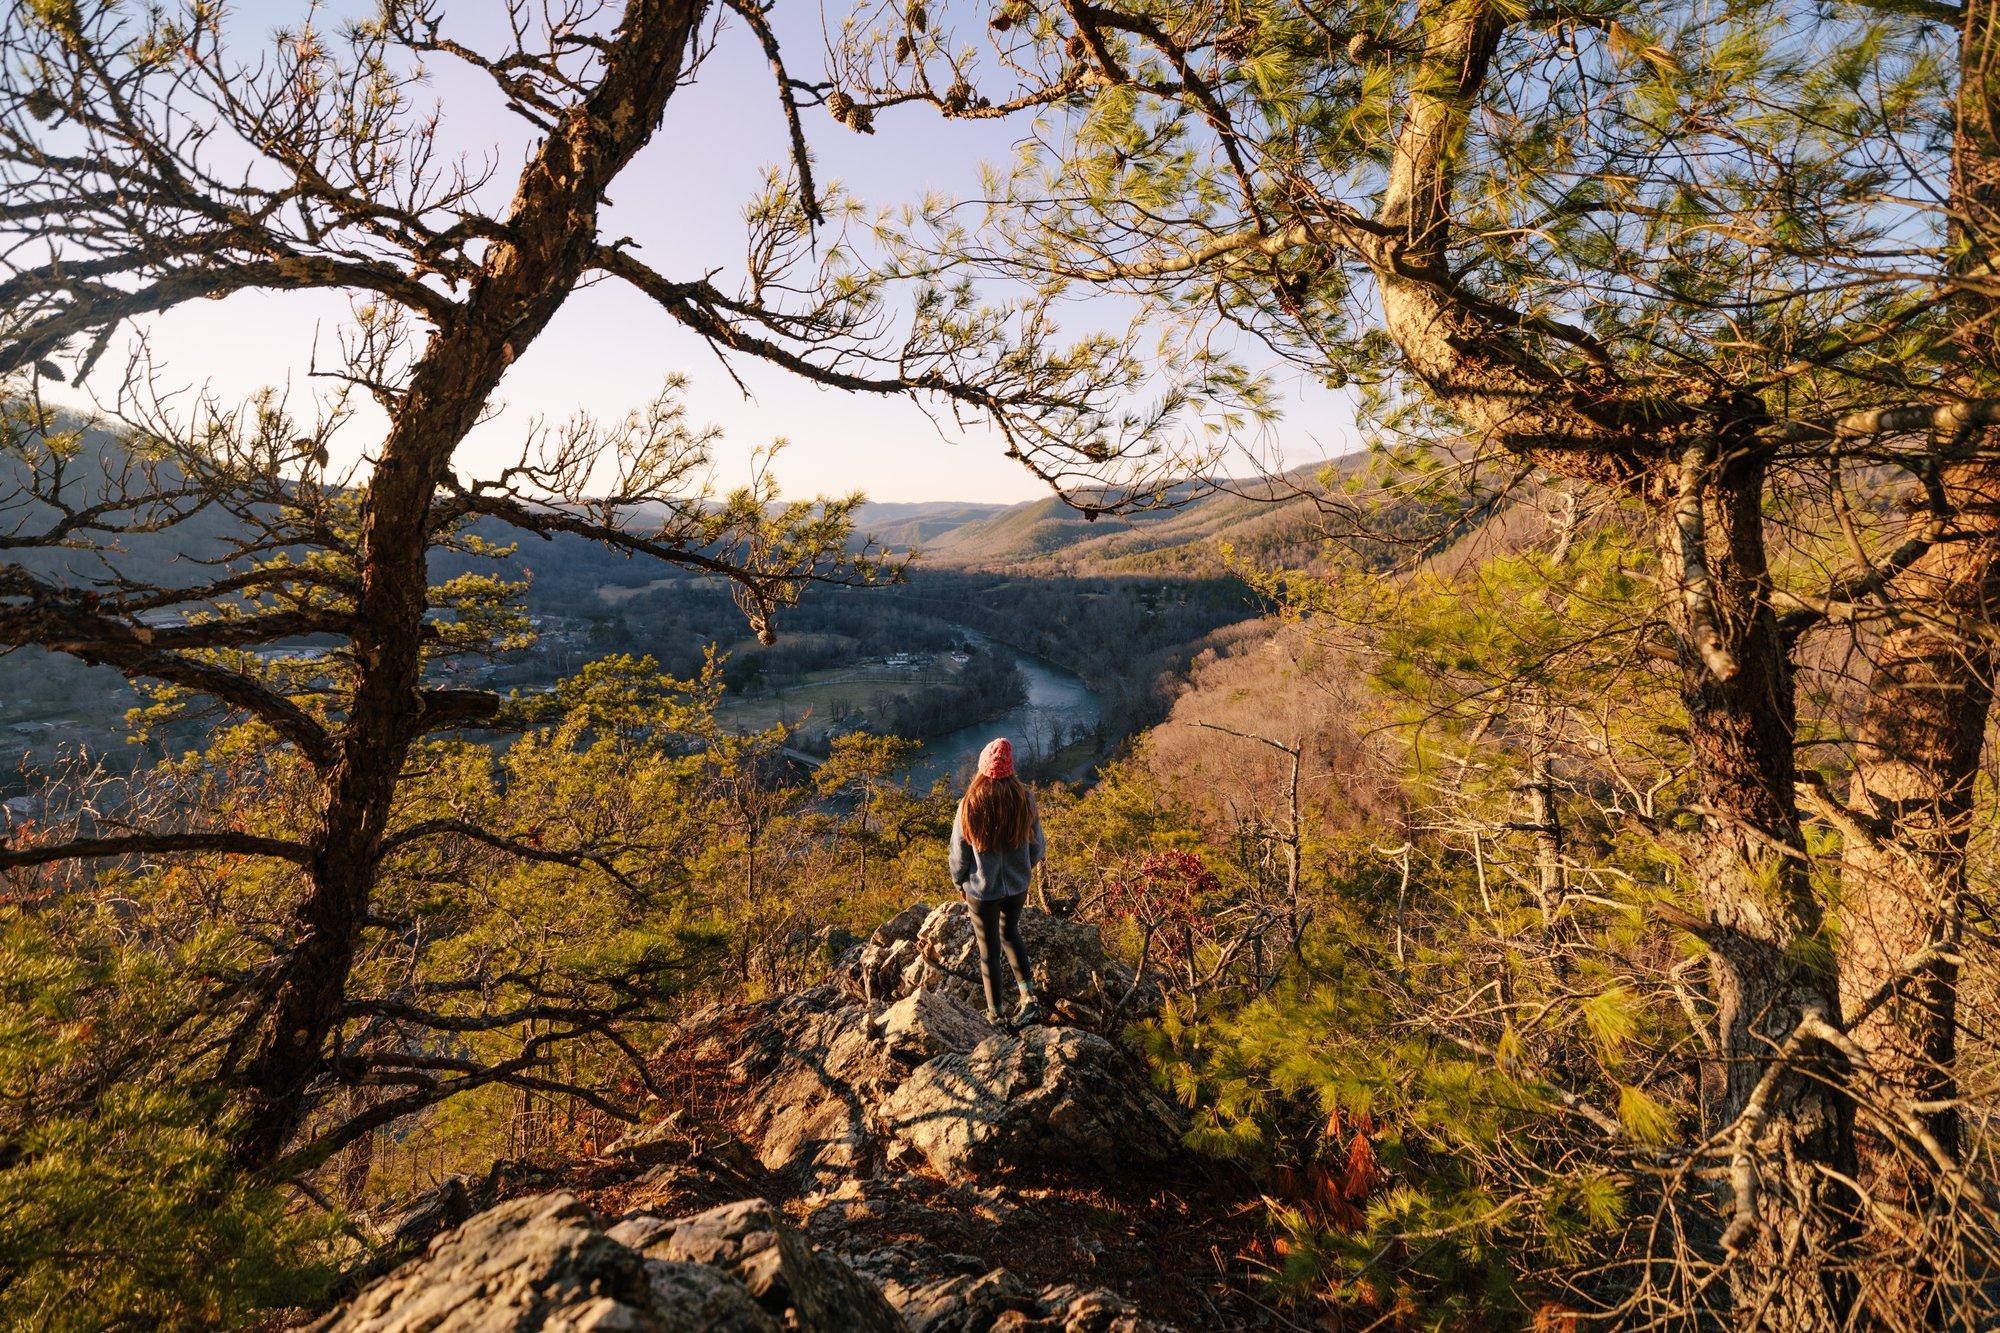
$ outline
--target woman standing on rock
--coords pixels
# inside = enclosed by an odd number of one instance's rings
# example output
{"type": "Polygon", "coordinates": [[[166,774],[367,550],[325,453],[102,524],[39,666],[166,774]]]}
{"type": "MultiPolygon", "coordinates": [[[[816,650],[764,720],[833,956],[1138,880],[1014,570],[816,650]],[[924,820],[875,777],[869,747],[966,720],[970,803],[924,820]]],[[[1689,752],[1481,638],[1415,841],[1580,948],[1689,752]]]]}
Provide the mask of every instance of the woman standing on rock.
{"type": "Polygon", "coordinates": [[[1000,970],[1002,950],[1017,982],[1019,1006],[1010,1025],[1017,1029],[1037,1022],[1042,1016],[1031,986],[1031,973],[1018,923],[1034,869],[1045,857],[1045,842],[1034,797],[1015,774],[1012,744],[1002,737],[989,743],[980,754],[978,770],[959,806],[953,827],[949,861],[951,877],[972,913],[989,1023],[1003,1025],[998,1003],[1005,986],[1000,970]]]}

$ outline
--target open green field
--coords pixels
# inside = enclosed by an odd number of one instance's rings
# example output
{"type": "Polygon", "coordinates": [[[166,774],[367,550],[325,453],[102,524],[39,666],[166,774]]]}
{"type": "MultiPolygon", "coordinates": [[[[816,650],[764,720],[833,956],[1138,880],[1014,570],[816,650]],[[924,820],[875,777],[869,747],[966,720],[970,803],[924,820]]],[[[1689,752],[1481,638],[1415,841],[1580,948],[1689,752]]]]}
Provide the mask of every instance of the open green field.
{"type": "Polygon", "coordinates": [[[664,578],[637,585],[606,584],[597,588],[597,596],[606,605],[615,607],[641,595],[673,587],[679,580],[679,576],[672,578],[664,578]]]}
{"type": "Polygon", "coordinates": [[[718,714],[725,725],[734,731],[755,731],[808,716],[807,731],[816,731],[843,711],[867,709],[888,700],[946,682],[956,673],[948,658],[917,668],[890,668],[878,662],[857,666],[832,668],[810,674],[778,690],[743,696],[727,695],[718,714]]]}

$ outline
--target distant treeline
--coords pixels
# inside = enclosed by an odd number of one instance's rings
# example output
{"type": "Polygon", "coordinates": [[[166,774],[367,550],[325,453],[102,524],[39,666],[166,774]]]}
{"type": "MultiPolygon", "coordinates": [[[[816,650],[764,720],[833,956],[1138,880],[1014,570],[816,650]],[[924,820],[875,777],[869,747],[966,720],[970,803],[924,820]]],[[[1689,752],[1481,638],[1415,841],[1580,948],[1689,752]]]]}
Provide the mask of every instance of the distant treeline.
{"type": "Polygon", "coordinates": [[[874,616],[886,605],[950,617],[1005,643],[1045,659],[1081,677],[1102,698],[1104,734],[1113,738],[1140,729],[1163,717],[1192,660],[1213,631],[1253,618],[1260,610],[1246,586],[1231,578],[1079,577],[1030,577],[981,572],[921,571],[901,586],[867,592],[852,599],[874,616]]]}
{"type": "MultiPolygon", "coordinates": [[[[809,673],[902,651],[937,652],[961,645],[960,625],[1069,669],[1102,697],[1104,735],[1114,739],[1162,718],[1193,659],[1212,632],[1257,616],[1259,608],[1246,587],[1233,578],[1142,575],[1066,577],[919,568],[902,584],[876,588],[815,587],[777,617],[778,642],[758,645],[722,581],[694,575],[668,577],[634,588],[630,563],[573,542],[521,551],[515,563],[532,569],[529,609],[588,623],[592,650],[649,654],[675,675],[694,674],[712,643],[728,652],[724,678],[733,690],[780,687],[809,673]]],[[[962,698],[933,703],[913,696],[896,724],[871,717],[870,728],[920,736],[946,730],[933,715],[964,706],[962,698]]]]}
{"type": "Polygon", "coordinates": [[[867,728],[877,733],[925,740],[992,718],[1020,704],[1026,698],[1025,682],[1012,657],[1000,650],[975,646],[966,665],[942,685],[932,685],[897,697],[884,706],[870,711],[866,721],[867,728]]]}

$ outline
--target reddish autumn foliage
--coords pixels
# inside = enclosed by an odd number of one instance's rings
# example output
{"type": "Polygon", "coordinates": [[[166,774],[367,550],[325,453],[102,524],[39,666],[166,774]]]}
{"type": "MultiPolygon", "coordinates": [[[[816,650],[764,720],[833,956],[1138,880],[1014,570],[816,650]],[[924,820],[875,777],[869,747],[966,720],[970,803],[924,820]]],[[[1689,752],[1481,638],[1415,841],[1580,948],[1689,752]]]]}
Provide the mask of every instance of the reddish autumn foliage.
{"type": "Polygon", "coordinates": [[[1222,882],[1198,855],[1183,851],[1169,851],[1119,862],[1108,875],[1105,910],[1110,916],[1132,922],[1150,937],[1155,959],[1169,967],[1184,965],[1200,943],[1214,939],[1215,927],[1206,910],[1222,892],[1222,882]]]}

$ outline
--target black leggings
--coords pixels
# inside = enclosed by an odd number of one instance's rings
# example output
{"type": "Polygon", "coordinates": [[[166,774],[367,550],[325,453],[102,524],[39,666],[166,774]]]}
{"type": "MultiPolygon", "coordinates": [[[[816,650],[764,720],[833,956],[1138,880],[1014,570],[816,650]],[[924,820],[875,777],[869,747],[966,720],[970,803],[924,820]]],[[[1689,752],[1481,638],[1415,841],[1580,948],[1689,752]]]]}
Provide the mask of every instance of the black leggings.
{"type": "Polygon", "coordinates": [[[1000,970],[1002,950],[1018,982],[1025,986],[1030,983],[1031,975],[1018,921],[1027,897],[1024,893],[998,900],[969,900],[976,928],[974,933],[981,962],[981,974],[987,1008],[990,1013],[999,1013],[999,998],[1004,992],[1005,980],[1000,970]]]}

